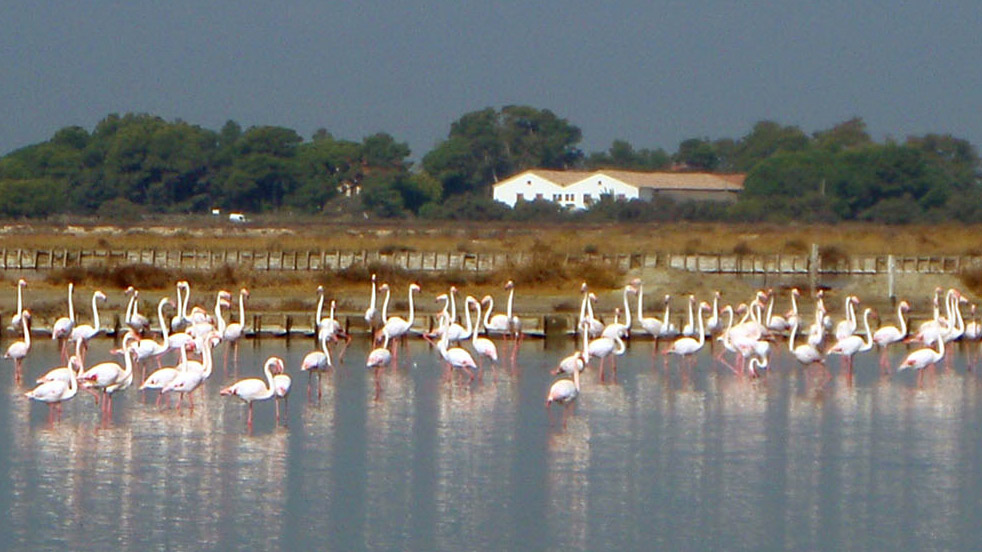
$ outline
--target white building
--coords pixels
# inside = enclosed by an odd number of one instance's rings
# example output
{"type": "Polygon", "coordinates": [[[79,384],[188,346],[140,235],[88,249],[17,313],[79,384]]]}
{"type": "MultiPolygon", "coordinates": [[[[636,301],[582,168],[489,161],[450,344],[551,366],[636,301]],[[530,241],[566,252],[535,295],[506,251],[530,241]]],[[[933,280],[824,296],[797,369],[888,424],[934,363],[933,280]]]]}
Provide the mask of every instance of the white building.
{"type": "Polygon", "coordinates": [[[540,170],[536,169],[523,172],[495,184],[493,190],[493,198],[512,207],[519,201],[532,201],[538,199],[559,203],[570,209],[584,209],[605,195],[624,200],[638,199],[651,200],[657,197],[669,197],[676,200],[698,200],[733,201],[742,189],[745,175],[680,172],[638,172],[618,170],[571,171],[540,170]]]}

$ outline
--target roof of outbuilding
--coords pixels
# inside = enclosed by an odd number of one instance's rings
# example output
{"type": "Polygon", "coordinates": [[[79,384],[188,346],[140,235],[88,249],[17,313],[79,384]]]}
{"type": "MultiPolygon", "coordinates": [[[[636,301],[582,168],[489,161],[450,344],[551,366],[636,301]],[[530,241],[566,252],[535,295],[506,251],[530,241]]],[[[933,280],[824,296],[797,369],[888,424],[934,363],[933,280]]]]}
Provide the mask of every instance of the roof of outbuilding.
{"type": "Polygon", "coordinates": [[[742,191],[746,174],[724,174],[693,172],[643,172],[609,169],[593,171],[568,171],[541,169],[531,169],[513,176],[498,183],[498,185],[518,179],[526,175],[532,174],[561,186],[568,186],[589,178],[600,176],[606,176],[640,188],[683,190],[742,191]]]}

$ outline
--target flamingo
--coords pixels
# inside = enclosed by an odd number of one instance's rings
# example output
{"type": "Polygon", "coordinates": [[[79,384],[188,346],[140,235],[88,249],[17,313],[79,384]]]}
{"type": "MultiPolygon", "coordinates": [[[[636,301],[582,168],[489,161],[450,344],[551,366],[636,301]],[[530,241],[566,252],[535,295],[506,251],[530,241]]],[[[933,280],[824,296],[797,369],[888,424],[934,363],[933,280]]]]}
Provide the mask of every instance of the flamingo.
{"type": "Polygon", "coordinates": [[[445,330],[448,337],[448,341],[455,343],[469,339],[473,330],[472,326],[469,325],[467,330],[456,321],[456,303],[455,298],[458,290],[455,286],[451,286],[449,293],[450,315],[448,319],[448,323],[445,330]]]}
{"type": "MultiPolygon", "coordinates": [[[[74,397],[77,393],[78,387],[76,377],[70,377],[66,380],[54,380],[41,383],[34,389],[24,394],[27,398],[41,402],[47,403],[49,407],[49,422],[53,422],[56,412],[59,419],[62,412],[62,403],[74,397]]],[[[76,357],[71,358],[77,362],[76,357]]]]}
{"type": "Polygon", "coordinates": [[[104,362],[97,364],[86,370],[78,378],[86,387],[102,391],[102,413],[111,413],[111,393],[108,388],[123,385],[132,375],[132,353],[134,349],[131,345],[130,347],[113,351],[114,354],[124,353],[125,368],[114,362],[104,362]]]}
{"type": "Polygon", "coordinates": [[[765,326],[767,330],[773,333],[783,333],[789,331],[790,325],[786,318],[779,315],[774,315],[773,310],[775,299],[773,293],[769,293],[769,298],[767,310],[765,318],[765,326]]]}
{"type": "Polygon", "coordinates": [[[370,306],[365,310],[364,318],[369,328],[370,332],[374,331],[375,320],[379,314],[376,305],[377,298],[376,279],[376,274],[372,273],[371,276],[371,291],[370,306]]]}
{"type": "Polygon", "coordinates": [[[311,380],[314,373],[317,373],[318,383],[318,392],[317,397],[319,401],[322,396],[322,390],[321,379],[323,372],[333,367],[331,356],[327,344],[327,332],[320,332],[319,339],[321,350],[316,350],[309,353],[303,358],[301,365],[301,371],[308,372],[307,393],[307,399],[310,400],[311,389],[311,380]]]}
{"type": "MultiPolygon", "coordinates": [[[[408,319],[395,316],[388,318],[380,332],[382,336],[388,336],[393,342],[393,357],[397,359],[398,345],[398,338],[408,335],[414,323],[414,293],[421,291],[419,284],[411,283],[408,289],[409,312],[408,319]]],[[[387,284],[382,284],[386,291],[385,305],[388,304],[390,292],[387,284]]]]}
{"type": "Polygon", "coordinates": [[[250,378],[242,380],[220,390],[220,396],[235,396],[248,404],[248,411],[247,426],[251,429],[253,422],[253,402],[259,400],[267,400],[275,396],[275,390],[272,369],[284,370],[283,360],[274,356],[267,359],[263,369],[266,377],[266,381],[256,378],[250,378]]]}
{"type": "Polygon", "coordinates": [[[840,322],[836,325],[834,334],[836,339],[840,341],[854,334],[857,328],[857,322],[855,312],[855,305],[859,304],[858,298],[850,295],[845,298],[845,307],[846,319],[840,322]]]}
{"type": "Polygon", "coordinates": [[[381,394],[380,370],[391,363],[392,359],[392,355],[388,348],[389,341],[389,337],[385,335],[383,344],[377,348],[372,350],[369,354],[366,361],[366,368],[374,369],[374,376],[376,392],[376,398],[381,394]]]}
{"type": "Polygon", "coordinates": [[[79,353],[81,342],[76,342],[76,354],[70,357],[65,366],[57,367],[50,370],[43,375],[36,379],[36,384],[40,384],[52,381],[62,381],[66,382],[70,379],[77,377],[83,371],[79,353]]]}
{"type": "Polygon", "coordinates": [[[586,331],[581,331],[582,339],[582,350],[577,351],[561,360],[556,369],[550,372],[553,376],[561,373],[572,374],[574,371],[583,372],[588,363],[589,355],[589,339],[586,331]]]}
{"type": "MultiPolygon", "coordinates": [[[[626,345],[619,335],[616,334],[611,337],[600,337],[588,342],[588,357],[595,357],[600,358],[599,377],[602,383],[605,379],[604,366],[606,358],[613,353],[616,356],[622,355],[626,350],[626,345]]],[[[616,381],[616,358],[612,358],[613,379],[616,381]]],[[[580,327],[591,323],[587,320],[580,327]]]]}
{"type": "Polygon", "coordinates": [[[222,340],[229,343],[225,350],[223,358],[223,366],[227,366],[228,351],[230,348],[234,349],[233,358],[233,362],[237,367],[238,363],[238,342],[244,336],[245,330],[245,315],[244,300],[250,295],[249,290],[243,287],[239,292],[239,315],[238,322],[227,324],[222,335],[222,340]]]}
{"type": "Polygon", "coordinates": [[[141,367],[141,376],[143,372],[142,363],[147,359],[152,358],[156,358],[159,366],[161,356],[169,350],[167,325],[164,322],[163,308],[165,304],[173,305],[173,303],[169,298],[165,297],[159,301],[157,309],[158,319],[162,333],[162,342],[159,343],[152,339],[140,339],[136,333],[132,333],[132,337],[138,340],[136,345],[137,351],[137,362],[141,367]]]}
{"type": "Polygon", "coordinates": [[[690,294],[688,297],[688,316],[687,321],[682,330],[682,335],[685,337],[691,337],[695,335],[696,327],[694,317],[694,305],[697,303],[694,295],[690,294]]]}
{"type": "MultiPolygon", "coordinates": [[[[556,381],[551,385],[547,395],[545,404],[548,413],[551,403],[555,402],[564,406],[562,421],[565,430],[567,422],[567,414],[569,409],[580,393],[580,370],[573,369],[572,372],[572,379],[563,378],[556,381]]],[[[584,337],[584,342],[588,341],[589,326],[589,322],[583,322],[580,329],[584,337]]],[[[589,364],[589,348],[585,346],[583,353],[583,360],[585,364],[589,364]]]]}
{"type": "MultiPolygon", "coordinates": [[[[643,314],[643,285],[641,279],[636,279],[631,282],[637,289],[637,318],[639,323],[644,330],[651,335],[653,339],[657,341],[660,336],[664,322],[654,317],[645,317],[643,314]]],[[[666,302],[666,313],[668,307],[666,302]]],[[[652,350],[654,355],[655,349],[652,350]]]]}
{"type": "Polygon", "coordinates": [[[190,320],[187,315],[187,305],[190,295],[190,286],[189,282],[181,280],[176,283],[177,299],[177,311],[170,321],[170,330],[175,333],[183,332],[189,324],[190,320]]]}
{"type": "Polygon", "coordinates": [[[73,298],[74,284],[70,282],[68,285],[68,310],[69,316],[60,318],[55,321],[52,330],[52,339],[57,340],[61,342],[61,357],[64,361],[67,356],[67,341],[75,325],[75,318],[73,302],[73,298]]]}
{"type": "Polygon", "coordinates": [[[907,335],[907,323],[905,317],[905,313],[909,311],[910,306],[907,301],[901,301],[898,306],[897,311],[897,317],[899,321],[899,329],[895,326],[881,326],[873,335],[873,342],[881,349],[880,362],[881,368],[887,368],[887,349],[891,344],[903,341],[907,335]]]}
{"type": "Polygon", "coordinates": [[[204,347],[202,353],[203,359],[202,363],[188,361],[186,354],[186,349],[182,349],[182,364],[183,370],[178,372],[174,378],[161,389],[162,396],[174,392],[179,393],[178,404],[177,408],[179,413],[185,394],[188,398],[190,411],[194,411],[193,393],[201,384],[211,376],[213,369],[213,348],[221,342],[221,336],[214,332],[204,340],[204,347]]]}
{"type": "Polygon", "coordinates": [[[718,333],[722,328],[722,319],[720,315],[719,304],[719,300],[721,297],[721,292],[715,289],[711,313],[709,319],[707,319],[705,327],[708,334],[712,336],[718,333]]]}
{"type": "Polygon", "coordinates": [[[336,301],[332,299],[330,305],[329,317],[320,320],[318,327],[319,333],[325,333],[330,343],[338,342],[341,338],[345,340],[345,344],[338,355],[339,362],[343,362],[343,358],[347,347],[351,340],[351,336],[346,333],[335,317],[336,309],[336,301]]]}
{"type": "Polygon", "coordinates": [[[790,351],[799,362],[806,366],[816,363],[823,363],[823,356],[819,350],[813,345],[807,342],[796,347],[795,344],[795,338],[799,328],[799,320],[794,317],[794,322],[791,327],[791,333],[789,338],[788,347],[790,351]]]}
{"type": "Polygon", "coordinates": [[[17,287],[17,307],[15,313],[11,319],[10,329],[14,331],[19,331],[21,324],[21,314],[24,310],[23,303],[23,289],[28,285],[25,279],[22,278],[18,280],[17,287]]]}
{"type": "Polygon", "coordinates": [[[673,342],[671,346],[662,354],[666,355],[671,354],[679,355],[681,358],[690,357],[702,349],[705,343],[705,325],[703,312],[708,312],[710,308],[707,302],[700,302],[698,312],[698,338],[686,337],[682,337],[673,342]]]}
{"type": "Polygon", "coordinates": [[[13,359],[15,363],[15,382],[20,383],[22,376],[22,365],[24,359],[30,351],[31,345],[31,337],[29,327],[30,313],[27,309],[21,312],[21,322],[23,333],[23,340],[15,342],[9,345],[4,355],[4,358],[13,359]]]}
{"type": "Polygon", "coordinates": [[[285,366],[284,369],[277,371],[273,376],[274,398],[276,409],[276,421],[279,422],[280,414],[279,402],[282,399],[284,403],[284,412],[288,413],[288,398],[292,383],[291,377],[285,373],[285,366]]]}
{"type": "MultiPolygon", "coordinates": [[[[150,374],[139,387],[139,390],[143,391],[147,389],[156,389],[161,390],[177,377],[178,373],[183,369],[187,362],[187,350],[195,348],[194,341],[188,341],[181,349],[181,364],[175,366],[163,367],[159,368],[150,374]]],[[[164,394],[160,392],[154,406],[159,407],[164,394]]],[[[168,407],[170,402],[168,398],[168,407]]]]}
{"type": "Polygon", "coordinates": [[[753,378],[759,377],[768,366],[768,362],[767,357],[759,357],[755,356],[750,358],[748,369],[749,374],[753,378]]]}
{"type": "Polygon", "coordinates": [[[982,335],[982,326],[979,322],[976,315],[976,304],[970,304],[970,313],[971,321],[966,324],[964,335],[964,338],[968,340],[978,340],[982,335]]]}
{"type": "Polygon", "coordinates": [[[920,384],[922,377],[923,369],[940,361],[945,356],[945,347],[943,337],[939,335],[936,340],[938,345],[937,351],[929,347],[916,350],[908,354],[898,368],[898,372],[911,368],[918,370],[918,381],[920,384]]]}
{"type": "Polygon", "coordinates": [[[612,337],[615,332],[622,337],[629,337],[630,332],[630,328],[632,324],[631,311],[628,300],[628,294],[638,292],[633,285],[629,284],[623,288],[623,296],[625,319],[624,323],[613,322],[605,327],[601,334],[603,336],[612,337]]]}
{"type": "Polygon", "coordinates": [[[845,356],[849,371],[851,376],[853,363],[853,356],[858,353],[870,350],[873,346],[872,333],[869,326],[869,316],[872,309],[866,308],[863,315],[865,330],[866,328],[866,340],[857,335],[849,335],[839,340],[827,351],[827,355],[835,354],[845,356]]]}
{"type": "Polygon", "coordinates": [[[598,337],[602,334],[604,327],[602,323],[593,317],[591,300],[595,300],[596,296],[588,292],[588,285],[584,281],[581,285],[581,292],[583,296],[578,324],[578,327],[582,327],[585,321],[587,324],[588,330],[588,335],[592,338],[598,337]]]}
{"type": "Polygon", "coordinates": [[[101,329],[97,303],[100,300],[104,301],[108,298],[102,291],[96,290],[92,296],[92,303],[94,327],[86,324],[75,326],[70,333],[69,341],[77,341],[81,340],[83,343],[81,350],[82,354],[81,358],[84,363],[84,356],[88,346],[88,341],[102,331],[101,329]]]}
{"type": "Polygon", "coordinates": [[[483,366],[482,357],[488,358],[493,365],[498,362],[498,356],[497,349],[493,341],[484,337],[479,337],[479,333],[476,327],[471,329],[471,324],[469,307],[473,304],[476,311],[476,320],[481,321],[481,303],[475,298],[469,295],[466,299],[467,313],[467,321],[468,327],[471,331],[472,341],[472,347],[478,355],[479,368],[483,373],[483,366]]]}
{"type": "Polygon", "coordinates": [[[946,295],[945,301],[946,311],[946,317],[941,317],[940,313],[939,296],[943,290],[940,288],[936,288],[933,302],[933,315],[932,319],[924,322],[920,325],[915,335],[908,340],[928,344],[934,342],[939,335],[944,335],[950,328],[952,323],[951,300],[955,292],[955,289],[949,289],[946,295]]]}
{"type": "Polygon", "coordinates": [[[143,334],[150,329],[150,320],[138,312],[139,300],[139,291],[132,286],[129,286],[124,293],[130,297],[124,319],[124,323],[130,328],[139,334],[143,334]]]}
{"type": "Polygon", "coordinates": [[[451,375],[453,369],[466,371],[470,377],[468,382],[473,382],[477,366],[470,353],[461,347],[448,348],[449,341],[448,336],[446,328],[438,344],[438,350],[443,358],[451,368],[451,375]]]}

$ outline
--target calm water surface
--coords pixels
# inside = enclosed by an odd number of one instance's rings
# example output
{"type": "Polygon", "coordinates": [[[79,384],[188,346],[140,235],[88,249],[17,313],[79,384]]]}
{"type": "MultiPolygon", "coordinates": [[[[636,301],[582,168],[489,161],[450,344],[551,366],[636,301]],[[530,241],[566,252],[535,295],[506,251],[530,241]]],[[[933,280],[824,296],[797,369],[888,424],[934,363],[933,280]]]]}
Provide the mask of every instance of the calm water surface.
{"type": "MultiPolygon", "coordinates": [[[[434,351],[419,341],[400,354],[400,369],[383,375],[383,395],[376,401],[371,374],[363,369],[368,343],[354,340],[343,365],[325,381],[323,400],[307,403],[299,365],[312,340],[268,340],[248,342],[240,352],[238,374],[215,371],[193,413],[161,412],[132,388],[117,399],[114,418],[105,424],[91,398],[82,394],[66,405],[62,421],[49,426],[46,407],[25,400],[5,360],[6,384],[0,396],[0,498],[5,548],[95,550],[120,549],[511,550],[771,550],[778,549],[869,550],[980,549],[982,539],[982,405],[979,374],[968,370],[966,350],[953,352],[951,368],[940,369],[919,388],[913,373],[881,378],[874,355],[859,358],[852,383],[833,366],[833,380],[826,384],[799,369],[786,351],[773,357],[767,381],[743,381],[704,352],[694,369],[663,368],[662,358],[652,361],[650,342],[637,340],[619,361],[618,383],[602,385],[587,371],[576,411],[563,431],[557,411],[551,424],[543,405],[552,366],[575,347],[571,340],[525,341],[516,366],[471,388],[443,383],[434,351]],[[253,433],[246,432],[244,403],[217,395],[220,387],[240,377],[259,376],[262,362],[269,355],[283,356],[294,379],[287,426],[275,426],[272,402],[257,404],[253,433]]],[[[39,340],[26,363],[25,381],[56,365],[57,352],[48,340],[39,340]]],[[[91,359],[105,359],[111,342],[94,343],[91,359]]]]}

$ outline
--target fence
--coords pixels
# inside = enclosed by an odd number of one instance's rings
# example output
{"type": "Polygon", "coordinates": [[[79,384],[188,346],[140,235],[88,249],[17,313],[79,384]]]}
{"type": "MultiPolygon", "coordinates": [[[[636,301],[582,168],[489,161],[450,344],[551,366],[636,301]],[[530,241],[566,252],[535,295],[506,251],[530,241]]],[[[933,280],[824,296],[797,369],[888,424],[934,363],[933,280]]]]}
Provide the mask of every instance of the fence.
{"type": "MultiPolygon", "coordinates": [[[[484,272],[524,264],[534,259],[535,253],[510,253],[422,252],[404,251],[394,252],[299,250],[160,250],[152,249],[130,250],[24,249],[4,248],[0,253],[0,270],[29,270],[42,271],[73,267],[90,267],[141,264],[170,269],[209,270],[225,265],[260,271],[299,271],[342,270],[353,266],[380,263],[415,271],[443,271],[454,270],[484,272]]],[[[600,263],[613,265],[621,269],[667,268],[690,272],[730,274],[853,274],[923,273],[956,274],[965,266],[982,266],[982,256],[854,256],[823,260],[814,249],[811,255],[758,255],[646,253],[607,255],[566,255],[561,258],[563,263],[600,263]]]]}

